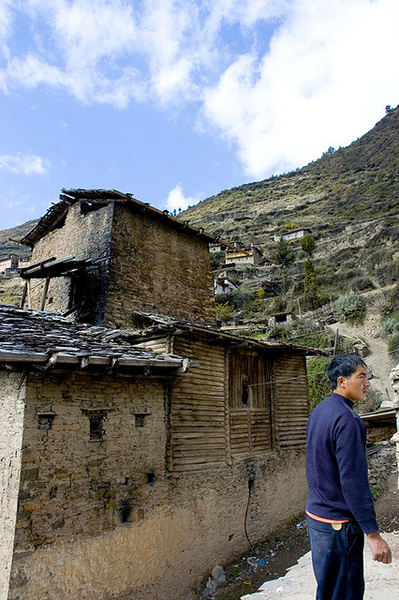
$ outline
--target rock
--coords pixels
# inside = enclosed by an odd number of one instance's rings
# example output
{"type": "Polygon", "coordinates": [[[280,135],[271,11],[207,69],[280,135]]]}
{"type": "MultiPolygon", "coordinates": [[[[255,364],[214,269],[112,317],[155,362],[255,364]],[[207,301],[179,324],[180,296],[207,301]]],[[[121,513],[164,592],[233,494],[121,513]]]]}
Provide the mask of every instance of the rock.
{"type": "Polygon", "coordinates": [[[213,568],[211,575],[208,580],[207,584],[202,594],[206,598],[214,594],[218,586],[226,581],[225,573],[223,567],[218,565],[213,568]]]}

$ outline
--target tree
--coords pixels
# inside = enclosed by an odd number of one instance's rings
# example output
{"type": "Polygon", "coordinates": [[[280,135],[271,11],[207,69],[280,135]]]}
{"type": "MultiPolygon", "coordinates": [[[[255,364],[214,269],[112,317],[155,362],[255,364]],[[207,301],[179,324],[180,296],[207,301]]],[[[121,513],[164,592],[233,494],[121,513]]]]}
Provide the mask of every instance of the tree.
{"type": "Polygon", "coordinates": [[[311,309],[315,309],[318,305],[319,301],[319,292],[315,268],[313,261],[309,257],[304,264],[305,268],[304,277],[304,289],[305,303],[307,307],[311,309]]]}
{"type": "Polygon", "coordinates": [[[322,158],[330,155],[334,154],[336,151],[334,147],[330,146],[327,151],[326,151],[322,153],[322,158]]]}
{"type": "Polygon", "coordinates": [[[314,238],[311,234],[306,234],[301,240],[301,246],[304,252],[310,257],[313,253],[315,249],[316,245],[316,242],[314,238]]]}
{"type": "Polygon", "coordinates": [[[280,238],[279,242],[278,242],[276,250],[274,254],[274,259],[280,267],[287,267],[291,265],[295,260],[295,255],[293,251],[284,239],[285,238],[280,238]]]}

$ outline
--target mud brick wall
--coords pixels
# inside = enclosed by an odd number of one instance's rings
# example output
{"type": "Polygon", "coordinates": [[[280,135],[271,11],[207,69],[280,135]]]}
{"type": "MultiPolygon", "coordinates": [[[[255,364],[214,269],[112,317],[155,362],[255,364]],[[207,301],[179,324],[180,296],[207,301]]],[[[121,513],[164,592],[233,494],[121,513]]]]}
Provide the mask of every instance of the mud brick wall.
{"type": "Polygon", "coordinates": [[[215,564],[227,562],[249,549],[244,530],[244,517],[248,499],[248,478],[255,476],[247,522],[250,539],[255,544],[291,515],[304,509],[307,494],[303,451],[270,452],[243,460],[233,460],[232,464],[189,473],[172,473],[166,469],[168,434],[166,413],[168,404],[163,383],[157,380],[102,377],[86,374],[29,374],[27,383],[23,449],[16,541],[8,600],[50,598],[65,600],[76,597],[82,600],[188,600],[194,597],[194,591],[207,577],[215,564]],[[95,413],[103,415],[103,438],[90,440],[90,415],[95,413]]]}
{"type": "Polygon", "coordinates": [[[163,479],[165,444],[164,409],[164,390],[161,383],[148,379],[127,380],[81,374],[53,374],[45,378],[31,374],[27,388],[18,522],[17,543],[25,551],[61,538],[77,534],[98,533],[115,527],[128,520],[143,517],[144,508],[150,510],[153,503],[152,494],[156,480],[163,479]],[[97,426],[93,434],[90,429],[93,417],[97,426]]]}
{"type": "Polygon", "coordinates": [[[138,213],[116,204],[114,218],[110,278],[106,319],[106,325],[114,327],[133,325],[132,310],[141,310],[204,323],[215,324],[215,314],[213,288],[208,243],[199,236],[185,233],[183,228],[175,230],[166,222],[153,218],[144,212],[138,213]]]}
{"type": "Polygon", "coordinates": [[[6,600],[12,559],[20,477],[22,438],[24,410],[25,378],[19,373],[7,373],[3,371],[0,375],[0,480],[0,598],[6,600]]]}
{"type": "MultiPolygon", "coordinates": [[[[98,262],[94,266],[88,267],[82,279],[77,282],[78,290],[78,300],[85,302],[82,311],[84,321],[101,325],[105,310],[106,296],[108,281],[108,263],[111,240],[113,209],[112,203],[90,212],[82,211],[80,201],[69,208],[65,222],[62,226],[50,232],[37,242],[32,253],[31,263],[35,264],[47,259],[54,257],[58,259],[68,256],[73,256],[77,259],[91,259],[98,262]]],[[[48,291],[45,310],[63,313],[70,308],[71,277],[58,277],[51,279],[48,291]]],[[[44,286],[44,280],[32,279],[32,308],[39,310],[44,286]]]]}

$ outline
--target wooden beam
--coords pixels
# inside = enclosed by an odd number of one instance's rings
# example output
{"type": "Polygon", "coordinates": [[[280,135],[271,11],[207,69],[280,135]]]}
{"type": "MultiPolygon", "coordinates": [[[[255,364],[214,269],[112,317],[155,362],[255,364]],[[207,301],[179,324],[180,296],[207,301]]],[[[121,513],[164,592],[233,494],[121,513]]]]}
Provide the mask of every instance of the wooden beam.
{"type": "Polygon", "coordinates": [[[45,301],[46,303],[48,289],[50,280],[50,276],[48,275],[45,281],[41,303],[40,311],[43,311],[45,306],[45,301]]]}

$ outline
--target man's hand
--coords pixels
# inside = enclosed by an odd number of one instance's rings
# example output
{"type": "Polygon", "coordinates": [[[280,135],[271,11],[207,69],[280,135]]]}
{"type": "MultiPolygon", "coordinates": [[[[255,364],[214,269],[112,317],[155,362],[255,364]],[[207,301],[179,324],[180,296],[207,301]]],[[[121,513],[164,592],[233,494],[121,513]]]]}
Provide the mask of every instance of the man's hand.
{"type": "Polygon", "coordinates": [[[367,541],[372,555],[372,559],[376,561],[381,562],[386,564],[391,563],[392,559],[391,551],[387,543],[381,536],[379,532],[375,532],[367,534],[367,541]]]}

